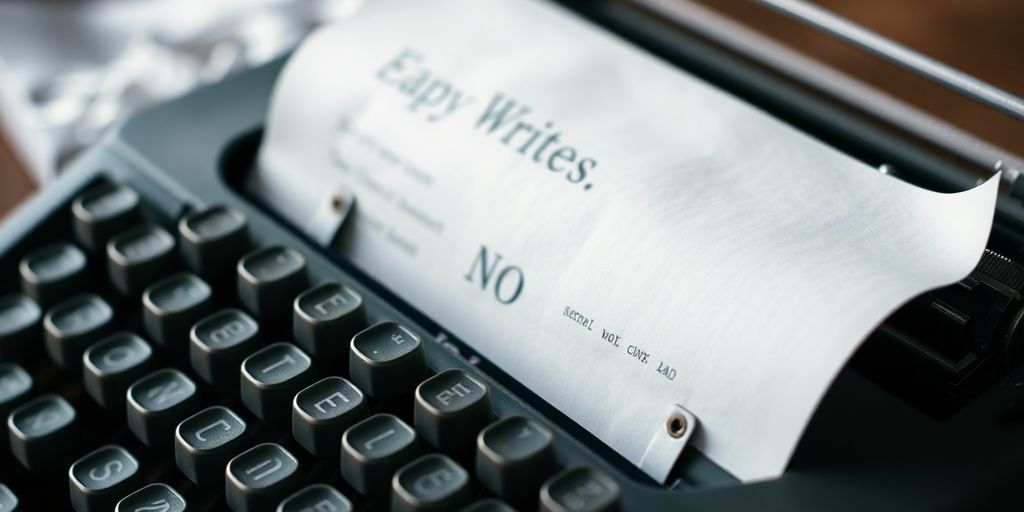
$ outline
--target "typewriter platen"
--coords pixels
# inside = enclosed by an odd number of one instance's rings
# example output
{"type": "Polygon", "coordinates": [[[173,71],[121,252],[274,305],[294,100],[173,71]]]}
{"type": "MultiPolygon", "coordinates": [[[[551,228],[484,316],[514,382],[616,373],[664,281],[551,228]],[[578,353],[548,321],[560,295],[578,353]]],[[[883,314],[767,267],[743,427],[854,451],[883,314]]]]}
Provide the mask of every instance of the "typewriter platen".
{"type": "MultiPolygon", "coordinates": [[[[472,340],[455,340],[381,288],[305,239],[239,186],[254,163],[264,112],[280,62],[235,77],[140,115],[71,165],[65,177],[0,226],[3,308],[1,410],[9,419],[0,477],[0,511],[19,499],[21,510],[111,510],[121,498],[120,510],[219,510],[274,510],[281,503],[282,510],[457,509],[481,500],[501,499],[516,508],[562,510],[918,509],[922,510],[1013,509],[1024,504],[1021,479],[1024,457],[1024,376],[1019,328],[1024,270],[1020,265],[1024,211],[1016,197],[1002,197],[989,251],[972,277],[909,303],[877,330],[838,378],[813,420],[783,478],[743,486],[693,449],[685,452],[668,486],[660,487],[472,351],[472,340]],[[340,353],[322,339],[358,334],[340,353]]],[[[871,164],[891,166],[901,178],[941,190],[965,188],[975,179],[948,151],[876,126],[853,114],[836,114],[836,106],[705,38],[660,29],[644,12],[612,3],[569,6],[871,164]]],[[[476,510],[503,510],[492,500],[476,510]]]]}

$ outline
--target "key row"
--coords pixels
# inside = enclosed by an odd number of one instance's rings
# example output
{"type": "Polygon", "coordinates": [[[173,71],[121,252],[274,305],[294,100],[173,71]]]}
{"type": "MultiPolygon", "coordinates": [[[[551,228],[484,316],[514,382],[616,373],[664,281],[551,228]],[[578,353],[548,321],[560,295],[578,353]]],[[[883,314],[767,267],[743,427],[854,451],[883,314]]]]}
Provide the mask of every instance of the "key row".
{"type": "MultiPolygon", "coordinates": [[[[171,350],[185,346],[190,327],[212,309],[214,291],[204,278],[221,283],[225,276],[233,276],[238,300],[247,310],[263,320],[278,320],[290,314],[294,317],[294,339],[313,356],[341,356],[347,345],[336,340],[346,340],[363,325],[362,298],[352,289],[333,282],[309,289],[294,301],[309,284],[304,256],[292,248],[278,246],[266,247],[243,255],[249,246],[245,216],[230,207],[218,206],[185,216],[179,223],[180,255],[194,273],[176,273],[175,238],[155,224],[135,225],[116,235],[111,231],[115,226],[125,227],[138,218],[138,196],[126,187],[106,185],[87,192],[74,203],[76,234],[84,246],[108,239],[105,256],[108,277],[113,288],[129,298],[142,298],[144,326],[153,342],[171,350]]],[[[45,324],[49,338],[69,338],[66,343],[51,341],[51,356],[65,368],[76,369],[78,357],[89,343],[97,339],[111,322],[114,311],[96,295],[87,293],[93,278],[85,253],[69,242],[56,242],[27,253],[19,265],[23,293],[0,296],[0,361],[17,360],[33,352],[36,325],[45,324]],[[50,309],[44,319],[43,308],[50,309]]]]}
{"type": "MultiPolygon", "coordinates": [[[[366,328],[361,296],[344,285],[329,282],[309,289],[305,258],[292,248],[273,246],[249,252],[245,218],[232,208],[218,207],[184,217],[178,225],[178,240],[160,227],[139,222],[137,194],[113,185],[85,193],[73,206],[76,240],[89,252],[104,253],[109,281],[118,292],[142,302],[142,327],[153,345],[132,332],[113,332],[113,308],[97,295],[73,295],[89,285],[88,256],[74,245],[60,241],[27,254],[19,266],[24,294],[0,297],[0,319],[16,321],[0,323],[0,360],[5,360],[5,348],[28,342],[33,327],[42,323],[47,353],[62,367],[82,374],[86,392],[105,409],[125,412],[130,430],[149,447],[174,442],[178,468],[192,480],[224,483],[226,458],[211,463],[189,464],[202,450],[181,449],[181,430],[193,426],[200,431],[196,444],[236,428],[241,432],[227,453],[245,448],[244,421],[227,408],[217,406],[201,410],[197,384],[176,368],[159,369],[159,354],[187,349],[191,369],[221,397],[234,396],[261,421],[278,425],[290,423],[297,444],[318,457],[340,460],[345,474],[345,438],[354,427],[375,418],[388,429],[367,431],[384,437],[353,440],[348,461],[367,458],[357,449],[411,433],[418,458],[428,445],[450,454],[475,453],[477,478],[497,496],[535,496],[547,472],[507,470],[503,453],[492,448],[511,434],[522,440],[544,440],[527,426],[498,422],[484,430],[492,418],[486,385],[463,371],[443,372],[420,383],[428,374],[418,337],[402,325],[390,321],[366,328]],[[395,416],[373,415],[363,395],[385,402],[415,388],[414,429],[395,416]],[[290,314],[295,345],[283,342],[265,346],[258,322],[283,320],[290,314]],[[206,281],[222,285],[224,275],[233,276],[237,301],[247,310],[230,308],[214,311],[214,290],[206,281]],[[312,358],[334,360],[347,356],[349,379],[333,376],[317,381],[312,358]],[[165,277],[181,258],[194,273],[181,272],[165,277]],[[481,441],[492,426],[498,432],[490,444],[481,441]],[[39,305],[51,307],[44,316],[39,305]]],[[[53,428],[50,444],[59,454],[75,421],[71,404],[51,402],[27,422],[53,428]]],[[[0,411],[5,415],[30,395],[31,377],[15,365],[0,366],[0,411]]],[[[543,501],[588,504],[600,485],[587,480],[555,487],[543,501]]],[[[379,479],[360,462],[350,464],[346,481],[364,481],[367,495],[391,491],[394,465],[379,479]]],[[[456,469],[431,458],[426,474],[446,481],[460,475],[456,469]]],[[[535,468],[554,463],[547,432],[548,447],[524,458],[535,468]]],[[[395,491],[399,499],[416,501],[416,495],[395,491]]],[[[45,460],[42,450],[30,451],[22,441],[23,450],[45,460]]]]}
{"type": "MultiPolygon", "coordinates": [[[[359,390],[340,377],[330,377],[306,389],[294,399],[293,435],[306,450],[316,451],[314,438],[319,436],[324,447],[341,445],[340,464],[342,477],[359,492],[372,497],[392,492],[398,510],[419,510],[424,503],[447,510],[473,497],[469,475],[453,460],[439,455],[423,455],[434,431],[421,428],[418,406],[415,429],[391,414],[361,415],[352,412],[366,407],[359,390]],[[301,421],[316,415],[319,423],[301,421]]],[[[258,510],[257,503],[277,502],[296,488],[298,460],[279,445],[260,445],[245,452],[247,424],[240,416],[224,406],[213,406],[192,415],[174,427],[167,424],[184,401],[180,400],[164,409],[149,409],[165,416],[141,427],[128,418],[133,431],[150,445],[158,428],[173,429],[175,462],[184,475],[201,487],[214,488],[225,482],[228,501],[236,511],[258,510]]],[[[552,433],[544,426],[524,416],[509,416],[494,422],[475,435],[477,480],[493,494],[518,505],[541,491],[541,498],[565,503],[570,510],[601,510],[605,508],[576,508],[572,503],[586,503],[617,493],[614,481],[589,469],[584,475],[565,473],[541,486],[556,468],[552,433]]],[[[60,465],[53,453],[72,451],[75,408],[56,395],[45,395],[14,411],[8,420],[11,452],[30,471],[48,470],[60,465]]],[[[72,502],[79,512],[110,509],[109,505],[137,485],[138,463],[126,450],[109,445],[86,456],[70,467],[72,502]]],[[[156,374],[139,383],[136,398],[156,407],[162,398],[192,397],[187,378],[173,370],[156,374]],[[164,377],[163,388],[154,383],[164,377]]],[[[450,369],[422,383],[417,390],[417,403],[428,395],[443,407],[453,390],[465,385],[463,379],[437,393],[438,386],[469,375],[450,369]]],[[[458,410],[478,402],[469,402],[454,409],[458,410]]]]}
{"type": "MultiPolygon", "coordinates": [[[[210,408],[192,417],[179,427],[176,460],[191,480],[193,471],[205,465],[209,478],[224,485],[226,504],[236,512],[268,510],[280,502],[279,510],[301,510],[300,504],[307,506],[314,497],[329,500],[341,510],[350,510],[350,501],[335,489],[319,483],[293,494],[301,485],[300,461],[279,443],[264,443],[245,449],[237,444],[245,423],[224,408],[210,408]],[[182,445],[206,457],[200,464],[187,469],[182,465],[182,445]],[[229,457],[223,457],[226,447],[234,447],[229,457]],[[190,445],[186,438],[201,441],[190,445]]],[[[341,475],[360,494],[390,498],[392,511],[453,510],[469,505],[476,493],[472,477],[458,462],[444,454],[428,453],[417,442],[415,432],[393,415],[377,414],[349,428],[342,438],[341,475]]],[[[538,496],[543,510],[613,510],[620,490],[614,481],[596,469],[576,466],[555,474],[550,433],[527,417],[515,416],[494,423],[479,436],[480,454],[477,459],[477,479],[490,492],[520,507],[534,502],[523,497],[538,496]],[[521,462],[544,456],[548,461],[545,466],[525,465],[521,462]],[[502,465],[520,466],[510,471],[502,465]]],[[[69,474],[72,504],[78,512],[107,510],[141,483],[140,463],[125,449],[110,444],[85,456],[72,465],[69,474]]],[[[473,509],[510,510],[503,502],[489,500],[473,509]]],[[[175,495],[180,503],[185,501],[170,488],[158,491],[175,495]]]]}
{"type": "MultiPolygon", "coordinates": [[[[178,266],[178,252],[188,268],[201,276],[210,278],[232,274],[238,260],[248,248],[247,220],[243,214],[229,207],[218,206],[183,217],[178,225],[178,240],[165,230],[141,219],[139,195],[127,187],[105,184],[81,194],[72,204],[73,230],[77,242],[88,251],[103,256],[111,283],[121,294],[137,298],[145,288],[178,266]]],[[[22,291],[43,307],[48,307],[95,284],[88,266],[88,256],[77,246],[63,240],[31,250],[20,260],[19,269],[22,291]]]]}
{"type": "MultiPolygon", "coordinates": [[[[54,361],[64,369],[77,370],[81,356],[89,345],[111,331],[115,323],[114,308],[97,294],[82,293],[58,303],[43,315],[39,306],[27,296],[16,294],[0,297],[0,360],[25,360],[35,351],[36,327],[42,323],[46,349],[54,361]]],[[[348,348],[346,341],[366,323],[360,295],[348,287],[337,283],[325,283],[292,297],[293,332],[296,342],[313,356],[331,358],[343,356],[348,348]]],[[[213,311],[213,290],[204,280],[191,273],[179,272],[150,285],[141,296],[143,326],[152,341],[171,353],[180,350],[188,344],[193,326],[213,311]]],[[[236,312],[223,312],[221,316],[210,319],[198,331],[201,343],[232,337],[234,331],[249,332],[251,321],[236,312]]]]}
{"type": "MultiPolygon", "coordinates": [[[[491,417],[486,385],[461,370],[447,370],[427,379],[415,391],[414,428],[392,414],[372,415],[361,390],[343,377],[331,376],[299,391],[291,401],[292,433],[298,444],[321,459],[340,459],[342,475],[351,486],[367,496],[381,495],[391,488],[391,476],[401,467],[426,451],[426,444],[455,455],[468,446],[474,448],[477,479],[494,494],[515,503],[524,497],[530,499],[556,466],[552,432],[535,421],[521,416],[509,416],[485,427],[491,417]]],[[[200,408],[195,384],[179,370],[163,369],[140,380],[128,390],[128,424],[131,431],[148,446],[159,446],[173,437],[175,460],[181,472],[200,487],[215,487],[222,483],[224,465],[247,445],[247,424],[240,416],[224,406],[214,406],[195,413],[200,408]]],[[[11,453],[27,469],[41,472],[61,467],[60,454],[74,451],[76,410],[61,397],[54,395],[44,395],[13,411],[8,420],[11,453]]],[[[249,369],[261,373],[284,359],[276,359],[249,369]]],[[[114,465],[130,467],[130,463],[121,461],[114,465]]]]}
{"type": "MultiPolygon", "coordinates": [[[[349,372],[356,385],[338,378],[323,380],[304,393],[316,379],[316,370],[310,357],[297,346],[284,341],[260,348],[254,344],[252,334],[258,331],[258,324],[238,310],[226,310],[199,322],[193,330],[191,361],[197,375],[209,382],[227,385],[216,389],[220,395],[239,396],[243,404],[258,418],[270,424],[286,424],[296,414],[295,425],[311,425],[310,429],[300,431],[299,440],[315,454],[320,452],[313,430],[323,428],[324,419],[316,414],[328,406],[337,407],[336,401],[360,402],[363,389],[377,399],[384,400],[412,390],[428,372],[418,337],[399,323],[385,322],[370,327],[353,336],[349,372]],[[328,389],[327,400],[315,399],[307,405],[307,398],[328,389]],[[207,329],[214,320],[232,319],[222,327],[207,329]]],[[[154,350],[144,339],[130,332],[120,332],[99,341],[87,348],[81,357],[83,389],[102,407],[120,415],[125,410],[128,428],[148,446],[168,444],[173,427],[198,408],[199,387],[188,375],[175,368],[157,369],[154,350]]],[[[0,412],[13,415],[20,409],[14,409],[30,397],[32,377],[18,365],[6,363],[0,366],[0,412]]],[[[55,361],[65,366],[69,363],[67,340],[47,339],[63,343],[47,345],[55,361]]],[[[61,398],[51,394],[50,408],[56,411],[70,408],[55,405],[61,398]]],[[[486,398],[486,390],[478,382],[476,394],[486,398]]],[[[425,428],[433,414],[423,414],[425,428]]],[[[463,394],[470,389],[461,384],[457,391],[463,394]]],[[[477,382],[466,374],[464,382],[477,382]]],[[[98,315],[81,313],[91,318],[98,315]]],[[[24,465],[34,465],[26,459],[24,465]]]]}
{"type": "MultiPolygon", "coordinates": [[[[111,183],[104,183],[87,190],[74,200],[71,207],[73,230],[77,242],[88,251],[95,253],[106,253],[114,258],[139,259],[163,258],[174,245],[174,237],[166,236],[148,226],[139,227],[144,221],[142,214],[142,202],[138,194],[131,188],[111,183]],[[110,244],[117,237],[116,243],[110,244]]],[[[247,220],[244,215],[232,208],[219,206],[183,217],[177,227],[179,235],[181,256],[189,267],[203,277],[210,277],[233,271],[233,267],[248,245],[247,220]]]]}
{"type": "MultiPolygon", "coordinates": [[[[216,280],[235,274],[239,260],[249,248],[247,221],[243,214],[230,207],[218,206],[184,216],[178,224],[178,239],[159,226],[142,221],[139,196],[127,187],[105,184],[86,191],[72,203],[73,229],[77,242],[88,251],[101,257],[112,287],[127,297],[138,298],[148,286],[179,268],[179,253],[187,268],[202,277],[216,280]]],[[[39,307],[48,308],[97,284],[94,269],[90,269],[89,258],[77,245],[64,241],[57,241],[28,252],[18,265],[22,290],[28,299],[9,296],[0,302],[0,315],[11,315],[12,326],[0,326],[0,358],[9,359],[18,351],[7,339],[35,323],[39,307]],[[33,309],[28,300],[39,305],[33,309]]],[[[252,260],[267,266],[267,253],[253,254],[252,260]]],[[[172,293],[176,288],[164,287],[172,293]]]]}
{"type": "MultiPolygon", "coordinates": [[[[36,327],[42,323],[46,349],[54,361],[63,368],[74,371],[79,368],[79,360],[87,347],[111,331],[115,323],[114,309],[97,294],[82,293],[58,303],[43,315],[39,306],[27,296],[15,294],[0,297],[0,360],[25,360],[35,351],[36,327]]],[[[335,358],[344,355],[348,347],[346,341],[365,324],[361,295],[340,283],[326,283],[305,291],[298,289],[292,296],[261,287],[265,281],[259,281],[256,285],[260,291],[241,292],[240,298],[264,294],[267,298],[240,301],[253,307],[252,312],[268,311],[267,303],[284,299],[292,304],[289,310],[293,317],[293,334],[297,343],[314,357],[335,358]]],[[[143,325],[151,340],[163,349],[173,353],[187,346],[193,326],[212,312],[214,305],[212,288],[202,279],[192,273],[182,272],[169,276],[149,286],[141,296],[143,325]]],[[[198,334],[201,343],[214,342],[233,337],[235,331],[252,335],[251,321],[235,310],[209,320],[199,327],[198,333],[191,333],[193,341],[198,334]]],[[[247,285],[240,284],[240,289],[248,290],[247,285]]],[[[244,258],[241,267],[249,260],[244,258]]]]}
{"type": "MultiPolygon", "coordinates": [[[[294,345],[282,343],[264,347],[258,323],[241,310],[228,308],[199,319],[189,329],[188,324],[210,309],[199,305],[206,302],[208,287],[194,275],[183,274],[171,277],[152,286],[144,297],[143,323],[160,348],[167,350],[170,339],[181,337],[188,340],[190,365],[199,377],[229,397],[239,392],[237,372],[242,369],[242,399],[263,419],[270,403],[278,403],[288,398],[281,394],[299,384],[308,383],[312,365],[310,357],[294,345]],[[248,372],[242,362],[261,348],[265,349],[250,364],[267,363],[260,373],[248,372]],[[267,377],[281,381],[268,384],[267,377]]],[[[102,407],[120,411],[128,387],[158,364],[154,348],[136,334],[122,331],[107,335],[115,326],[113,308],[99,296],[88,294],[74,297],[52,308],[43,321],[46,352],[54,362],[65,369],[82,375],[84,388],[102,407]]],[[[354,347],[350,371],[374,397],[386,399],[412,388],[427,371],[417,335],[397,323],[384,323],[362,331],[351,344],[342,341],[353,335],[342,335],[364,322],[361,310],[345,307],[331,311],[321,302],[313,302],[318,328],[331,334],[307,333],[310,325],[304,299],[330,290],[358,301],[358,296],[342,285],[326,284],[311,290],[295,301],[295,329],[300,344],[314,354],[337,356],[354,347]]],[[[328,304],[338,305],[338,300],[327,297],[328,304]]]]}

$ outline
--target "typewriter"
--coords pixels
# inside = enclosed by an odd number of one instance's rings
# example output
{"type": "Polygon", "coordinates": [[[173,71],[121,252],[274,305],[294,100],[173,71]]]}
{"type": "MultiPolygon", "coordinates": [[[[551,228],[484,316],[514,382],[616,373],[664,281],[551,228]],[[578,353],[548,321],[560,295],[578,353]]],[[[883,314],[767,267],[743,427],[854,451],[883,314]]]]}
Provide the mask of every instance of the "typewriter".
{"type": "MultiPolygon", "coordinates": [[[[1024,345],[1021,334],[1024,242],[1024,195],[1012,184],[1001,198],[987,253],[972,275],[956,285],[926,294],[900,309],[871,336],[838,377],[817,411],[783,477],[744,485],[693,448],[685,451],[664,486],[655,482],[473,350],[473,339],[455,339],[398,297],[303,235],[241,186],[254,165],[270,93],[283,61],[242,73],[137,115],[69,165],[62,177],[0,224],[0,416],[6,419],[0,451],[0,510],[159,511],[538,510],[553,511],[668,510],[1021,510],[1024,504],[1024,345]]],[[[578,13],[848,153],[921,186],[944,191],[971,187],[978,176],[971,169],[1001,167],[1011,179],[1015,160],[965,142],[964,134],[921,130],[921,118],[894,120],[850,89],[837,89],[786,66],[785,55],[769,61],[739,33],[703,12],[656,2],[564,2],[578,13]]],[[[870,49],[877,40],[850,36],[841,20],[789,13],[870,49]]],[[[1021,115],[1011,100],[1003,107],[1021,115]]]]}

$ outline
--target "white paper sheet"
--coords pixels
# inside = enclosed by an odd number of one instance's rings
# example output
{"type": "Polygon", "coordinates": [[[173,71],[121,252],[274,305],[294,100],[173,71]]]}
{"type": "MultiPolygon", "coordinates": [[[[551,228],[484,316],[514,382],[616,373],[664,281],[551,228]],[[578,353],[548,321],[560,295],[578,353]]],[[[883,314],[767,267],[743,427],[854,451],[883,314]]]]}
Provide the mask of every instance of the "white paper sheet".
{"type": "Polygon", "coordinates": [[[322,212],[334,189],[350,189],[358,202],[338,249],[360,267],[493,361],[637,465],[669,406],[680,403],[699,418],[702,426],[693,442],[711,459],[744,481],[779,476],[823,392],[860,341],[899,305],[923,291],[959,280],[976,265],[990,230],[998,179],[958,195],[935,194],[885,176],[693,77],[668,66],[558,8],[532,1],[390,1],[369,3],[349,21],[318,32],[291,58],[274,95],[257,173],[250,186],[296,224],[326,242],[334,231],[322,212]],[[510,135],[515,121],[494,129],[485,114],[510,100],[530,110],[520,119],[530,126],[510,135]]]}

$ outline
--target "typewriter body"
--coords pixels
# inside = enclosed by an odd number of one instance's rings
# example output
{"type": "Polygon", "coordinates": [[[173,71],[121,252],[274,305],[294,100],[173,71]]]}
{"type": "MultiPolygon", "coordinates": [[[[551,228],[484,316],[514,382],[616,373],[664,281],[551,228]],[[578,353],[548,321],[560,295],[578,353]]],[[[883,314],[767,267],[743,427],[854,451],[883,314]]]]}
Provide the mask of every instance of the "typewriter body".
{"type": "MultiPolygon", "coordinates": [[[[916,299],[886,321],[845,367],[821,403],[783,477],[744,485],[692,448],[684,451],[667,485],[658,485],[514,379],[473,352],[473,340],[457,339],[338,257],[324,251],[241,187],[256,158],[271,89],[284,61],[277,61],[143,112],[70,164],[62,177],[0,224],[0,317],[0,409],[7,418],[0,456],[0,510],[185,510],[360,510],[511,510],[1020,510],[1024,505],[1024,343],[1019,332],[1024,284],[1024,208],[1011,194],[1001,196],[988,253],[968,280],[916,299]],[[465,404],[448,412],[415,389],[443,389],[465,404]],[[324,331],[356,337],[342,354],[319,345],[324,331]],[[173,346],[169,333],[190,332],[190,346],[173,346]],[[302,396],[309,385],[320,386],[327,401],[302,396]],[[393,353],[379,359],[374,345],[391,341],[393,353]],[[346,410],[318,418],[344,401],[346,410]],[[425,490],[423,475],[439,475],[425,490]]],[[[968,189],[978,177],[955,151],[827,99],[800,82],[703,36],[672,29],[641,9],[617,3],[566,3],[581,14],[874,166],[887,166],[902,179],[936,190],[968,189]]]]}

